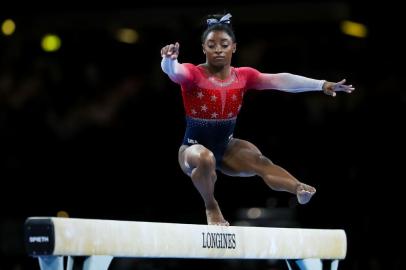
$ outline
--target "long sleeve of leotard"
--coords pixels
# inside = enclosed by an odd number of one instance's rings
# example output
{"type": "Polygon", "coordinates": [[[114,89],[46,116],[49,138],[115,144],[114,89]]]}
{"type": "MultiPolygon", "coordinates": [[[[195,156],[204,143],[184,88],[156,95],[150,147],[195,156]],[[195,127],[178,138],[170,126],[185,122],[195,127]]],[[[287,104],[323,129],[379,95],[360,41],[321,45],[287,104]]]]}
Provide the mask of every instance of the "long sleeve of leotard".
{"type": "Polygon", "coordinates": [[[186,81],[191,80],[192,80],[193,76],[186,64],[180,64],[177,59],[172,59],[169,57],[162,57],[161,66],[162,70],[168,75],[170,79],[176,83],[180,84],[186,81]]]}
{"type": "Polygon", "coordinates": [[[249,87],[253,89],[261,90],[268,89],[272,89],[295,93],[299,92],[314,91],[321,91],[325,80],[318,80],[309,78],[302,76],[289,73],[277,73],[273,74],[265,73],[261,73],[255,69],[251,68],[243,68],[247,75],[247,82],[249,82],[249,87]]]}

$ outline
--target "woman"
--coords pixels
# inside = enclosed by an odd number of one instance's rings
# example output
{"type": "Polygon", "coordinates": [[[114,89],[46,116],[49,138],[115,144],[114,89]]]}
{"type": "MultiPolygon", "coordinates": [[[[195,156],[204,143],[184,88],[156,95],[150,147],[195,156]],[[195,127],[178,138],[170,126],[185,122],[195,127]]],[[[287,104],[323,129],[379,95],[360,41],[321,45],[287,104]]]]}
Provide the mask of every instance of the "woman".
{"type": "Polygon", "coordinates": [[[257,175],[261,177],[268,186],[274,190],[289,192],[296,195],[299,203],[306,204],[316,192],[315,188],[301,182],[284,169],[265,157],[256,146],[245,140],[233,138],[233,132],[238,114],[241,108],[243,96],[248,89],[274,89],[289,92],[322,91],[328,95],[335,96],[337,91],[343,91],[350,93],[355,89],[350,85],[345,85],[345,80],[335,83],[322,80],[317,80],[287,73],[269,74],[260,72],[255,69],[247,67],[236,68],[231,66],[232,55],[236,52],[236,39],[231,26],[231,14],[209,16],[206,29],[202,35],[202,46],[203,52],[206,56],[206,62],[197,66],[189,63],[180,64],[177,60],[179,53],[179,43],[164,46],[161,50],[162,61],[161,65],[163,70],[172,81],[181,85],[187,125],[183,143],[180,147],[178,159],[181,168],[191,179],[204,200],[208,224],[223,225],[230,225],[224,218],[214,195],[214,188],[217,177],[216,169],[227,175],[245,177],[257,175]]]}

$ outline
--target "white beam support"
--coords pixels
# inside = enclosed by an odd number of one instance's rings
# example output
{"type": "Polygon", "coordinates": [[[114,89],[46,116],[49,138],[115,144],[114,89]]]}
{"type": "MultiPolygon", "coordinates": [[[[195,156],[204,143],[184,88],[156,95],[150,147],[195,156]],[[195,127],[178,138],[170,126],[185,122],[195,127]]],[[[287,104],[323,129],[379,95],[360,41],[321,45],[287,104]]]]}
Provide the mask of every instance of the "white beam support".
{"type": "MultiPolygon", "coordinates": [[[[321,265],[320,259],[333,261],[345,258],[347,246],[346,235],[343,230],[283,228],[221,226],[125,221],[64,218],[43,218],[38,217],[26,219],[26,245],[29,254],[33,256],[78,256],[98,256],[94,263],[101,263],[95,268],[89,267],[89,269],[107,269],[113,257],[164,258],[255,259],[277,259],[298,260],[296,266],[302,269],[322,269],[314,265],[321,265]],[[318,259],[316,261],[306,259],[318,259]]],[[[45,269],[60,269],[58,268],[40,268],[45,269]]]]}

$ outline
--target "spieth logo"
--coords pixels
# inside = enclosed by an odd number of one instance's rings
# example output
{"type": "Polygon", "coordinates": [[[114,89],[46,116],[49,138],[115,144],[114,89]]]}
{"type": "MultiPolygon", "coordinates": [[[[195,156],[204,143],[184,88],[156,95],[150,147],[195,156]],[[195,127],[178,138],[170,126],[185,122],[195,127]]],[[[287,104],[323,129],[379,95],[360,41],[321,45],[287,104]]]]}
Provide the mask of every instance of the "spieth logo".
{"type": "Polygon", "coordinates": [[[211,232],[204,233],[203,231],[202,236],[202,247],[205,248],[209,248],[230,249],[235,249],[236,247],[236,241],[235,234],[231,233],[209,233],[211,232]]]}
{"type": "Polygon", "coordinates": [[[188,143],[192,144],[196,144],[199,142],[196,140],[192,140],[194,139],[187,138],[188,143]]]}
{"type": "Polygon", "coordinates": [[[49,237],[47,236],[30,236],[29,239],[29,243],[42,243],[49,242],[49,237]]]}

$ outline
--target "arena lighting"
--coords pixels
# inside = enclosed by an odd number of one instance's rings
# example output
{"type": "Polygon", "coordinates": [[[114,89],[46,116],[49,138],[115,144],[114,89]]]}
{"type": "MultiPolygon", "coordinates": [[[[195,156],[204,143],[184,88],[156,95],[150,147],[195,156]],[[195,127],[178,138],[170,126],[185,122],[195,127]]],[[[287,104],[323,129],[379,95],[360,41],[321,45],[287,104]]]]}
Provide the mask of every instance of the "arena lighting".
{"type": "Polygon", "coordinates": [[[344,34],[359,38],[366,38],[368,33],[367,28],[366,26],[360,23],[358,23],[346,20],[341,23],[341,30],[344,34]]]}

